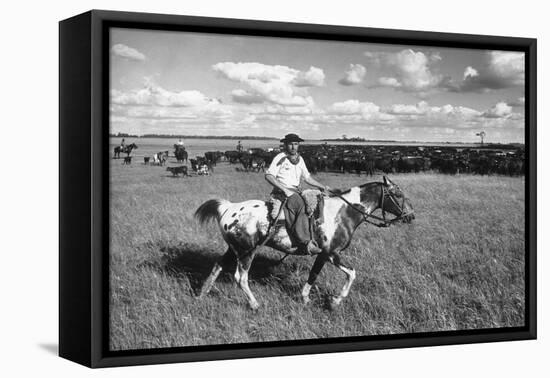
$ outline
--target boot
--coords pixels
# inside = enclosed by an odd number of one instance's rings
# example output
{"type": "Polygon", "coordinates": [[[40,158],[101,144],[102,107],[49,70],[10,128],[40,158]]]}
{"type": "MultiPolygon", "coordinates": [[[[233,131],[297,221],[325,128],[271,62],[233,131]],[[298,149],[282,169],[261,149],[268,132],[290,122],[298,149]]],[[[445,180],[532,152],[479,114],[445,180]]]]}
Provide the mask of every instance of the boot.
{"type": "Polygon", "coordinates": [[[322,249],[317,246],[314,241],[311,240],[301,245],[298,250],[297,249],[298,254],[305,255],[316,255],[321,253],[322,249]]]}

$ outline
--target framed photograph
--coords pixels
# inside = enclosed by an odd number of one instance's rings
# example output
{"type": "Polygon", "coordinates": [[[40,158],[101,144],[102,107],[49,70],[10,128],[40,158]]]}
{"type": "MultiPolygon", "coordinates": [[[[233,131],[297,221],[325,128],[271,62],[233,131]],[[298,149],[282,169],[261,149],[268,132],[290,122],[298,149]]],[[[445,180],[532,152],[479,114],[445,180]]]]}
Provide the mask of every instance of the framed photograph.
{"type": "Polygon", "coordinates": [[[146,364],[529,339],[536,338],[536,39],[116,12],[95,10],[60,22],[60,356],[91,367],[146,364]]]}

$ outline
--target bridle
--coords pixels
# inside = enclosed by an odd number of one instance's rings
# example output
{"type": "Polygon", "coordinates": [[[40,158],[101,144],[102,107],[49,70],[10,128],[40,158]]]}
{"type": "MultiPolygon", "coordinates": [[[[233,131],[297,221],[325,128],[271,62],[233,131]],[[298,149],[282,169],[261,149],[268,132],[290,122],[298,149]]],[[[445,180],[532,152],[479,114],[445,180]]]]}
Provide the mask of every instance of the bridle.
{"type": "MultiPolygon", "coordinates": [[[[333,195],[341,199],[356,211],[362,214],[365,222],[372,224],[378,227],[387,227],[413,214],[413,211],[405,212],[404,209],[406,199],[404,195],[402,195],[401,203],[398,202],[394,195],[385,184],[381,183],[382,189],[382,194],[380,198],[379,207],[382,212],[382,218],[371,213],[369,213],[357,207],[357,206],[346,199],[340,194],[332,192],[333,195]],[[399,210],[399,214],[394,219],[386,219],[386,211],[383,204],[388,197],[399,210]],[[369,218],[375,219],[377,222],[373,221],[369,218]]],[[[393,184],[393,186],[400,190],[397,185],[393,184]]]]}

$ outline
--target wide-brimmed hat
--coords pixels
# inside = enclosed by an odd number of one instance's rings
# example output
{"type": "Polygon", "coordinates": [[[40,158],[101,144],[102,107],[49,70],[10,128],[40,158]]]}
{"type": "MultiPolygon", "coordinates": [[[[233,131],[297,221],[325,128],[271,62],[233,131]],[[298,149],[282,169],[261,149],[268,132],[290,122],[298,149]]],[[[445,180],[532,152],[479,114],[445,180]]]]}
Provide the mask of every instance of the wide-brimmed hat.
{"type": "Polygon", "coordinates": [[[282,143],[299,142],[303,142],[304,140],[300,138],[297,134],[291,133],[289,134],[287,134],[284,138],[279,141],[282,143]]]}

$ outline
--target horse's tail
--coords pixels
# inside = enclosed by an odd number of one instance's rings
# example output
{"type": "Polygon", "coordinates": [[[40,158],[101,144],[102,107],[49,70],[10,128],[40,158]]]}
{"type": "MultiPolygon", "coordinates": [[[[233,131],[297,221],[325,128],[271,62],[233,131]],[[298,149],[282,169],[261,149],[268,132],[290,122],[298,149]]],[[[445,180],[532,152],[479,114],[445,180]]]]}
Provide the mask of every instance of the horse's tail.
{"type": "Polygon", "coordinates": [[[194,215],[197,220],[202,224],[207,222],[211,219],[216,219],[219,221],[221,217],[228,207],[229,207],[230,203],[229,201],[220,199],[211,199],[202,204],[196,211],[194,215]]]}

